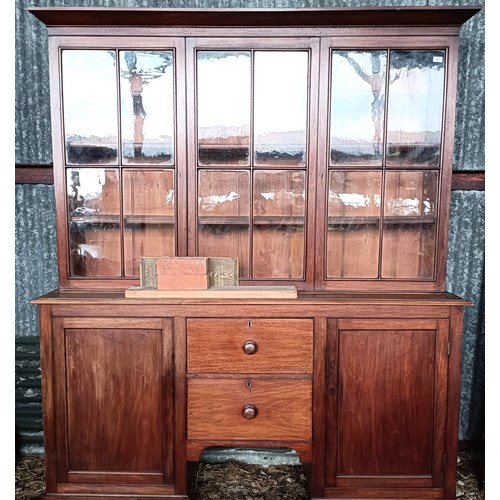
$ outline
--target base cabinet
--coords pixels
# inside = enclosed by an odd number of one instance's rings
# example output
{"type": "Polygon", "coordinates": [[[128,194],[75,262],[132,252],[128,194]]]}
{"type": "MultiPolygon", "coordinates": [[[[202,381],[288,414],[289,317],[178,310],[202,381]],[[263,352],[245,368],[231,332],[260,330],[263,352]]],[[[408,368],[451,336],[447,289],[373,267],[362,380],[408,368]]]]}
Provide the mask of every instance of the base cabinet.
{"type": "Polygon", "coordinates": [[[42,373],[47,490],[46,498],[86,499],[188,498],[191,467],[208,447],[289,448],[296,451],[308,474],[311,498],[455,498],[456,462],[460,377],[460,343],[463,300],[444,293],[439,300],[423,295],[419,299],[389,298],[374,300],[330,296],[289,300],[185,301],[124,299],[122,292],[76,300],[59,292],[36,300],[40,305],[42,373]]]}

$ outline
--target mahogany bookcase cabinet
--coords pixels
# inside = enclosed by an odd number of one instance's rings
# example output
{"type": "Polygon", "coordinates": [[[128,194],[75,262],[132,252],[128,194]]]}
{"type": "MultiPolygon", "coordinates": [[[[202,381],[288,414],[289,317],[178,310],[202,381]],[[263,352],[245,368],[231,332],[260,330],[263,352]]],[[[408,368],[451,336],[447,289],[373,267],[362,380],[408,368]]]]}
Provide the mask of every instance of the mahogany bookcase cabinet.
{"type": "Polygon", "coordinates": [[[54,168],[60,288],[32,302],[39,304],[47,498],[188,499],[190,466],[210,446],[274,447],[295,449],[308,471],[312,498],[455,498],[461,352],[462,310],[469,302],[444,291],[452,165],[459,29],[479,8],[208,9],[32,8],[28,10],[48,27],[54,168]],[[241,285],[295,285],[298,299],[126,299],[124,290],[139,283],[141,256],[237,256],[241,285]]]}

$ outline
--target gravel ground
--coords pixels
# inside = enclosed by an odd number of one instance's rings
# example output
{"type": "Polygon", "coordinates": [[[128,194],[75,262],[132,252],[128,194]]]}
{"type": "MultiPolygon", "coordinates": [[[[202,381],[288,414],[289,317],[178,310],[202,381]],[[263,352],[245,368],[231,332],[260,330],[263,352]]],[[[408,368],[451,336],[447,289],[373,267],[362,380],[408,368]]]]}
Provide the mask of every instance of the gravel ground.
{"type": "MultiPolygon", "coordinates": [[[[307,500],[307,481],[300,466],[284,465],[259,466],[234,462],[228,462],[221,464],[200,463],[193,476],[190,499],[196,500],[307,500]]],[[[44,457],[39,455],[29,455],[20,458],[16,467],[16,500],[41,500],[42,496],[45,491],[44,476],[44,457]]],[[[460,451],[458,461],[457,500],[485,500],[484,486],[478,484],[474,456],[467,451],[460,451]]]]}

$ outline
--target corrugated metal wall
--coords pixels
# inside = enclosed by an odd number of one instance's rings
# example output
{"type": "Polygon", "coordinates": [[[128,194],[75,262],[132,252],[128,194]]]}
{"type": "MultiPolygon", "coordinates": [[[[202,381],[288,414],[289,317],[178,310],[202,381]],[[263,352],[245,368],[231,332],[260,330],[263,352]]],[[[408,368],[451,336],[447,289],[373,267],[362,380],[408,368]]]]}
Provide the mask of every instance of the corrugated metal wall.
{"type": "MultiPolygon", "coordinates": [[[[180,0],[173,2],[154,0],[73,0],[16,0],[16,164],[48,164],[52,162],[46,28],[25,10],[31,6],[148,7],[163,7],[168,6],[198,8],[226,7],[265,8],[454,5],[484,5],[484,0],[319,0],[315,1],[267,0],[180,0]]],[[[55,211],[53,185],[16,185],[16,270],[16,419],[21,435],[24,452],[43,452],[38,340],[39,331],[36,306],[30,305],[30,300],[57,287],[57,264],[55,234],[55,211]]],[[[484,191],[456,191],[452,193],[447,289],[475,303],[465,311],[462,391],[459,438],[464,441],[474,439],[482,432],[484,401],[484,191]]],[[[484,170],[484,10],[466,23],[461,30],[458,97],[454,165],[454,170],[484,170]]]]}

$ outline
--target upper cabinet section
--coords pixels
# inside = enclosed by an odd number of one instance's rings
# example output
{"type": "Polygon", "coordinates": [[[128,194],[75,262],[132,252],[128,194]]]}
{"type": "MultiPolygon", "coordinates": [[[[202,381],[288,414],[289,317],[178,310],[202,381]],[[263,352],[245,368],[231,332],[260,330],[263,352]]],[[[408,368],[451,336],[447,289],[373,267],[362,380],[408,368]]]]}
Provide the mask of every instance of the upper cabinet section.
{"type": "Polygon", "coordinates": [[[459,28],[480,9],[473,7],[274,9],[197,9],[35,8],[28,9],[48,27],[60,288],[126,288],[139,282],[140,256],[219,256],[238,257],[241,284],[292,284],[303,290],[395,291],[444,291],[451,178],[459,28]]]}

